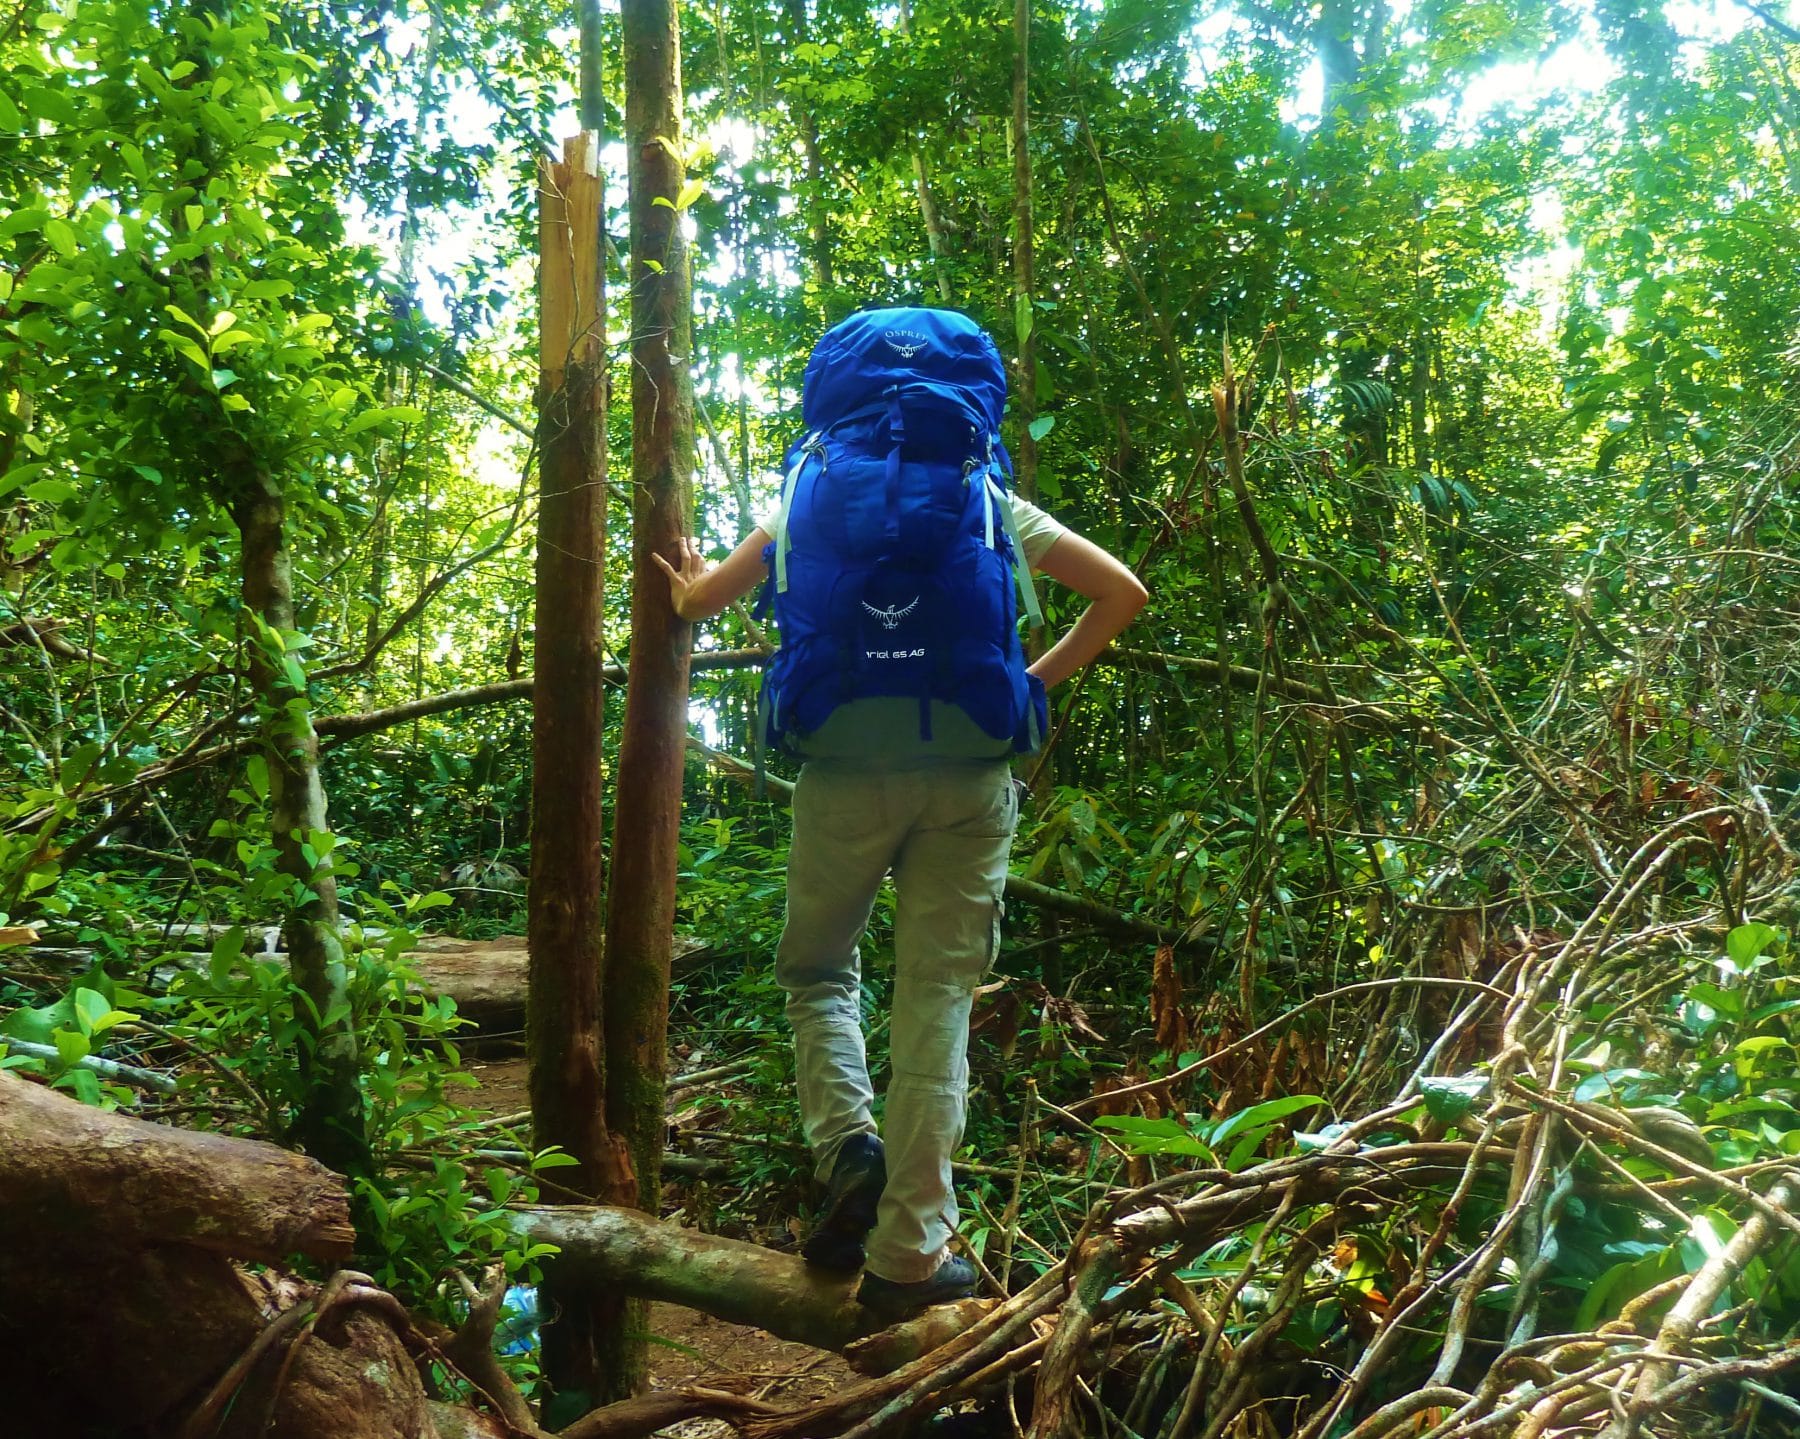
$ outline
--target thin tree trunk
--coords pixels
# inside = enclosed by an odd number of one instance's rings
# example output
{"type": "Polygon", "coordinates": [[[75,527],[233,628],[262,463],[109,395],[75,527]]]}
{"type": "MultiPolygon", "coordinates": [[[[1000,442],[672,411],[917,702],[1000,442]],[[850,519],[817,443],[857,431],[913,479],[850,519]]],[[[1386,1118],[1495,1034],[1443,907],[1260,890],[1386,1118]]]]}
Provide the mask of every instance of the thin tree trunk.
{"type": "MultiPolygon", "coordinates": [[[[561,1146],[578,1164],[559,1173],[559,1183],[591,1196],[612,1193],[621,1159],[605,1126],[601,1006],[603,835],[601,752],[603,705],[601,699],[606,457],[602,255],[598,232],[601,198],[597,134],[588,131],[566,143],[564,163],[541,165],[540,419],[542,460],[536,571],[533,750],[533,826],[528,907],[529,981],[527,1028],[535,1144],[561,1146]]],[[[554,1388],[598,1393],[597,1295],[589,1288],[551,1283],[545,1311],[559,1316],[544,1329],[543,1368],[554,1388]]]]}
{"type": "Polygon", "coordinates": [[[1037,368],[1035,354],[1035,293],[1032,173],[1029,151],[1029,40],[1030,0],[1015,0],[1013,25],[1014,55],[1011,122],[1014,184],[1013,290],[1017,359],[1017,380],[1013,396],[1014,409],[1019,416],[1017,491],[1024,499],[1034,502],[1037,498],[1037,441],[1030,429],[1036,417],[1037,368]]]}
{"type": "Polygon", "coordinates": [[[241,580],[244,606],[261,623],[249,646],[249,678],[264,715],[263,746],[268,778],[271,835],[278,871],[296,881],[299,897],[283,924],[293,979],[308,1003],[301,1018],[308,1037],[300,1057],[305,1093],[293,1133],[306,1152],[340,1172],[352,1173],[367,1167],[368,1152],[358,1079],[357,1043],[351,1017],[335,880],[330,869],[326,799],[318,768],[318,745],[297,646],[290,639],[296,628],[290,556],[285,543],[285,502],[278,480],[253,457],[238,456],[225,477],[232,492],[232,513],[242,535],[241,580]]]}
{"type": "MultiPolygon", "coordinates": [[[[809,237],[809,255],[819,296],[820,307],[828,323],[839,317],[831,295],[836,286],[822,154],[819,145],[817,116],[806,100],[789,95],[788,102],[801,140],[805,163],[805,200],[809,237]]],[[[808,20],[805,0],[783,0],[783,14],[790,48],[805,44],[808,38],[808,20]]]]}
{"type": "MultiPolygon", "coordinates": [[[[667,583],[651,556],[677,559],[687,528],[694,444],[690,294],[686,246],[674,205],[683,188],[679,27],[673,0],[626,0],[622,7],[631,237],[633,579],[630,669],[617,784],[612,873],[608,896],[605,1028],[607,1125],[629,1150],[635,1174],[619,1172],[609,1201],[657,1214],[659,1205],[667,1022],[692,629],[672,612],[667,583]]],[[[643,1302],[619,1299],[621,1330],[608,1338],[605,1398],[620,1398],[647,1383],[647,1352],[641,1336],[648,1324],[643,1302]]]]}
{"type": "Polygon", "coordinates": [[[931,187],[922,149],[915,146],[911,155],[915,178],[915,186],[927,235],[928,247],[940,300],[947,307],[955,302],[947,265],[948,246],[944,224],[931,187]]]}
{"type": "MultiPolygon", "coordinates": [[[[914,173],[915,189],[927,235],[928,248],[940,301],[945,307],[953,304],[953,292],[946,263],[948,249],[944,226],[931,188],[923,151],[916,143],[911,149],[910,156],[914,173]]],[[[899,30],[903,37],[910,38],[911,14],[910,0],[900,0],[898,11],[899,30]]]]}

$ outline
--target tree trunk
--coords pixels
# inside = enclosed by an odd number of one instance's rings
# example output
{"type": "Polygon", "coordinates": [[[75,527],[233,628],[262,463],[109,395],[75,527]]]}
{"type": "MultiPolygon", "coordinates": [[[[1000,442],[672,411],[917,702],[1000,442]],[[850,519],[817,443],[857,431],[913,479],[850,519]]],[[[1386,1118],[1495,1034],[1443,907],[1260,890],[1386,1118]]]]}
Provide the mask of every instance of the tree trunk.
{"type": "Polygon", "coordinates": [[[927,233],[928,246],[941,305],[950,306],[955,302],[947,264],[948,244],[944,224],[932,191],[922,148],[915,146],[911,155],[915,178],[915,187],[927,233]]]}
{"type": "MultiPolygon", "coordinates": [[[[943,223],[931,187],[923,150],[916,142],[910,150],[916,193],[927,235],[928,248],[940,301],[943,306],[953,305],[953,291],[947,267],[948,246],[943,223]]],[[[903,37],[910,38],[911,13],[910,0],[900,0],[898,11],[899,30],[903,37]]]]}
{"type": "MultiPolygon", "coordinates": [[[[606,461],[603,284],[598,228],[601,202],[597,134],[588,131],[566,143],[564,163],[541,165],[540,416],[542,461],[536,570],[533,750],[533,828],[528,900],[529,986],[527,1028],[535,1144],[561,1146],[578,1164],[559,1172],[559,1182],[588,1196],[613,1193],[622,1158],[605,1125],[601,1005],[603,837],[601,751],[603,707],[601,695],[606,461]]],[[[552,1285],[545,1311],[560,1316],[544,1328],[544,1370],[553,1387],[598,1392],[595,1342],[598,1295],[552,1285]]]]}
{"type": "Polygon", "coordinates": [[[337,895],[329,857],[331,844],[314,731],[296,632],[290,556],[285,543],[285,502],[278,480],[251,456],[237,457],[228,474],[233,516],[242,536],[242,600],[255,628],[248,647],[250,680],[263,712],[263,749],[267,767],[271,833],[278,871],[296,881],[297,897],[283,923],[294,982],[308,1003],[301,1018],[309,1039],[300,1056],[305,1093],[292,1135],[307,1152],[343,1173],[366,1169],[368,1154],[358,1077],[357,1042],[349,1011],[348,976],[340,935],[337,895]]]}
{"type": "MultiPolygon", "coordinates": [[[[1032,174],[1029,150],[1029,40],[1030,0],[1015,0],[1013,25],[1014,53],[1011,123],[1014,179],[1013,294],[1017,359],[1017,373],[1013,396],[1014,408],[1019,417],[1017,491],[1026,501],[1037,500],[1037,441],[1030,429],[1037,415],[1037,370],[1035,354],[1035,297],[1032,174]]],[[[1041,636],[1034,636],[1034,649],[1041,650],[1041,636]]]]}
{"type": "MultiPolygon", "coordinates": [[[[676,561],[687,527],[694,446],[689,266],[676,203],[682,189],[680,30],[672,0],[626,0],[622,8],[630,194],[633,555],[632,637],[624,730],[621,741],[607,923],[605,1034],[607,1126],[628,1149],[635,1173],[619,1172],[607,1200],[657,1213],[659,1205],[667,1019],[685,747],[691,627],[673,614],[667,582],[651,558],[656,552],[676,561]]],[[[647,1350],[641,1336],[649,1327],[643,1302],[619,1303],[619,1326],[608,1336],[603,1399],[621,1398],[647,1384],[647,1350]]]]}
{"type": "MultiPolygon", "coordinates": [[[[840,317],[832,296],[836,284],[822,155],[819,146],[817,116],[808,100],[790,95],[788,101],[801,141],[805,162],[804,204],[806,209],[809,239],[809,258],[822,312],[828,323],[840,317]]],[[[783,0],[783,17],[786,25],[790,50],[807,42],[808,36],[807,0],[783,0]]]]}

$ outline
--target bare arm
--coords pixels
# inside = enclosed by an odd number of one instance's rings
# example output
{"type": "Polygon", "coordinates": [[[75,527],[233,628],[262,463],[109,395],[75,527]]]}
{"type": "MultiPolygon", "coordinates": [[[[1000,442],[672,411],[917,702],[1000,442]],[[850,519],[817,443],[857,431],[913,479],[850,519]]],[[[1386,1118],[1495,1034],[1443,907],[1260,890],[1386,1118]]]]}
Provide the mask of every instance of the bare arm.
{"type": "Polygon", "coordinates": [[[1029,668],[1050,688],[1092,661],[1136,616],[1148,599],[1146,588],[1122,562],[1096,545],[1071,531],[1059,536],[1038,563],[1037,569],[1092,601],[1072,628],[1029,668]]]}
{"type": "Polygon", "coordinates": [[[761,554],[771,538],[759,525],[721,564],[709,567],[700,554],[698,541],[692,538],[684,539],[679,571],[659,553],[652,556],[670,579],[672,607],[681,619],[694,623],[718,614],[752,590],[763,580],[766,570],[761,554]]]}

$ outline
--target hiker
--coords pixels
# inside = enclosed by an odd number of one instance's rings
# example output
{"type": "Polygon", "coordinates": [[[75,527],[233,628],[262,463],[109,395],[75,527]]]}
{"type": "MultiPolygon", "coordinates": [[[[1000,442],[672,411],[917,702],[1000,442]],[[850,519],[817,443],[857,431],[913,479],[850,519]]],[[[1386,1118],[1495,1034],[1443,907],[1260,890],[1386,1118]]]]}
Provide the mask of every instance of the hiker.
{"type": "Polygon", "coordinates": [[[958,1224],[950,1161],[964,1130],[971,995],[996,956],[1008,854],[1020,803],[1008,758],[1041,746],[1047,715],[1045,692],[1092,660],[1145,604],[1145,588],[1121,562],[1009,491],[998,433],[1005,396],[1004,369],[991,339],[966,317],[946,310],[892,309],[861,312],[828,331],[815,348],[803,384],[804,437],[790,449],[780,505],[720,564],[708,567],[695,540],[685,539],[677,567],[659,554],[678,616],[694,622],[716,614],[763,583],[781,629],[781,648],[766,670],[758,736],[804,758],[794,797],[785,925],[775,965],[793,1030],[803,1127],[827,1198],[801,1253],[815,1267],[863,1274],[858,1300],[888,1321],[973,1292],[973,1267],[946,1247],[958,1224]],[[861,941],[878,889],[891,870],[897,891],[890,1086],[878,1136],[859,1011],[861,941]],[[1018,638],[1019,609],[1041,624],[1030,571],[1043,572],[1091,601],[1074,626],[1027,669],[1018,638]]]}

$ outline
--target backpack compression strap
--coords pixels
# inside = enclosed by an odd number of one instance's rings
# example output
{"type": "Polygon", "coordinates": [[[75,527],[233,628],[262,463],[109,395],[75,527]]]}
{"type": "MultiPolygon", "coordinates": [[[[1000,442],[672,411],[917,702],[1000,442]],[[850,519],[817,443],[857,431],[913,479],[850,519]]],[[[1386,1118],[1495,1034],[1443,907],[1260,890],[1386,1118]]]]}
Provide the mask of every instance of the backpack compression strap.
{"type": "Polygon", "coordinates": [[[800,474],[810,454],[823,449],[816,432],[805,440],[785,479],[780,510],[776,523],[775,548],[775,568],[776,590],[779,594],[788,591],[787,558],[791,545],[789,534],[789,518],[800,474]]]}

